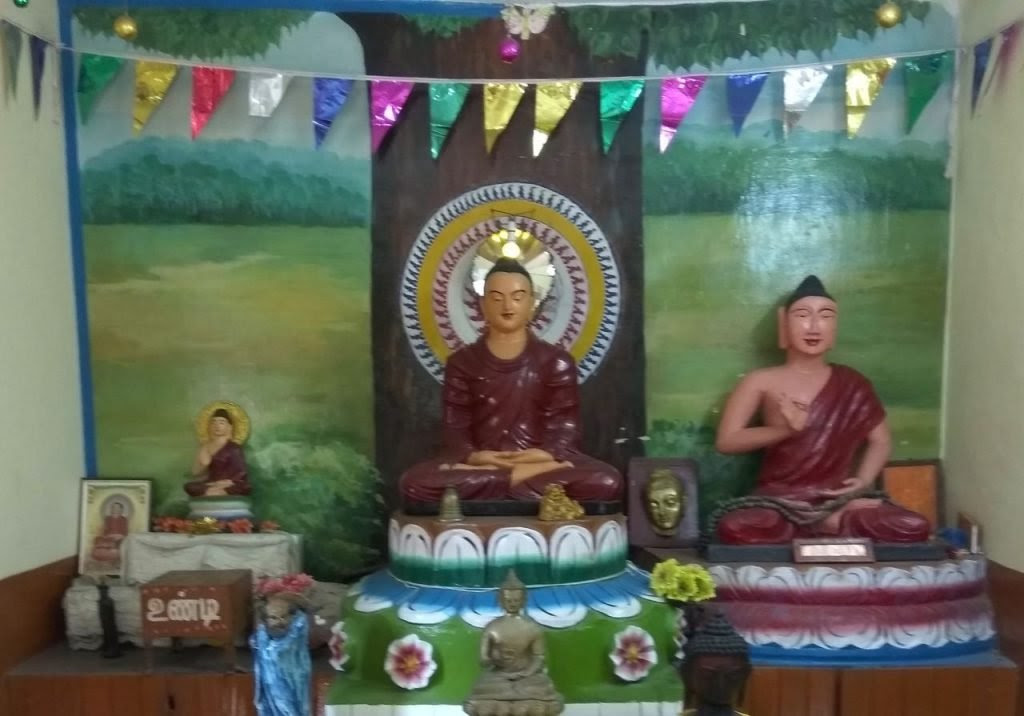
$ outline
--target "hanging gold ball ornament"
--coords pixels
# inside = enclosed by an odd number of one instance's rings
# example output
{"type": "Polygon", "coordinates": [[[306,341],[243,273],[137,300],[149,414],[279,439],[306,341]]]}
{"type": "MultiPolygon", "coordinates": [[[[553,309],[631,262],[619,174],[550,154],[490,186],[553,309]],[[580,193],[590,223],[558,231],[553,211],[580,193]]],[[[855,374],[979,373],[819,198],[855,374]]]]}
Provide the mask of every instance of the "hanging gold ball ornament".
{"type": "Polygon", "coordinates": [[[903,10],[896,2],[886,2],[876,9],[876,19],[879,26],[888,29],[894,27],[902,22],[903,18],[903,10]]]}
{"type": "Polygon", "coordinates": [[[123,14],[116,18],[113,24],[113,29],[116,35],[122,39],[129,41],[134,40],[138,32],[138,28],[135,20],[127,14],[123,14]]]}

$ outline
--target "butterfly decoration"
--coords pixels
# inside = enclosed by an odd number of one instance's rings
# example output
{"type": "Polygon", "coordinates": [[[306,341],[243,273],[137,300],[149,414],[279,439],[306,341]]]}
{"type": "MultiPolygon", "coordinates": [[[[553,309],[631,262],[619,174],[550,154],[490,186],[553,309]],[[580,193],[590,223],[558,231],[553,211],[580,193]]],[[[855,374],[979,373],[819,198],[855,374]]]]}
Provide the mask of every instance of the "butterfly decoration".
{"type": "Polygon", "coordinates": [[[505,22],[507,31],[510,36],[518,36],[523,40],[528,40],[531,34],[539,34],[545,29],[550,18],[554,13],[554,5],[521,6],[507,5],[501,10],[501,16],[505,22]]]}

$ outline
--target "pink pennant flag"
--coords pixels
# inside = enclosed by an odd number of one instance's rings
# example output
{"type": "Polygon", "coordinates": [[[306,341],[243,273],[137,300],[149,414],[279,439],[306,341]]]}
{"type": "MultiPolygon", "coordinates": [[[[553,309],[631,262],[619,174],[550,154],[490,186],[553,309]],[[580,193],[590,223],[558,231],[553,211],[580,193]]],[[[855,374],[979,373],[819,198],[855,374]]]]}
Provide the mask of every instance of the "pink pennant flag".
{"type": "Polygon", "coordinates": [[[663,79],[661,87],[661,105],[660,150],[663,154],[667,149],[675,135],[682,121],[693,106],[707,79],[707,76],[688,76],[686,77],[674,77],[663,79]]]}
{"type": "Polygon", "coordinates": [[[191,135],[193,139],[197,138],[216,110],[219,104],[229,89],[235,77],[235,70],[207,67],[193,67],[192,74],[191,135]]]}
{"type": "Polygon", "coordinates": [[[415,83],[403,81],[380,80],[371,82],[370,90],[371,100],[371,129],[372,149],[374,153],[378,150],[384,138],[396,123],[415,83]]]}
{"type": "Polygon", "coordinates": [[[1021,39],[1021,33],[1024,28],[1024,20],[1020,20],[1002,31],[993,71],[989,78],[988,84],[983,95],[987,93],[994,81],[1000,93],[1004,91],[1007,73],[1017,54],[1021,39]]]}

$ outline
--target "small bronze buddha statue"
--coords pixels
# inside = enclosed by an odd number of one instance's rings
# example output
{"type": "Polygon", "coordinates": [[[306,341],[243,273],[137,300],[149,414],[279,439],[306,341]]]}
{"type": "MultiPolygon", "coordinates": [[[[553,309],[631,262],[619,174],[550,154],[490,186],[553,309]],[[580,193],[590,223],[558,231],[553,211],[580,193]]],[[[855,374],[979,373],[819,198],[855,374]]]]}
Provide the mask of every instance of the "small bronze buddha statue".
{"type": "Polygon", "coordinates": [[[721,613],[714,612],[699,626],[694,636],[685,644],[682,674],[687,696],[693,698],[694,708],[683,711],[683,716],[747,716],[735,708],[742,699],[745,685],[751,671],[748,646],[721,613]]]}
{"type": "Polygon", "coordinates": [[[511,570],[499,591],[499,602],[505,613],[492,621],[484,628],[480,648],[482,671],[463,707],[468,716],[488,716],[512,713],[528,716],[556,716],[562,712],[564,703],[545,670],[545,654],[544,635],[540,626],[523,613],[526,603],[526,588],[511,570]]]}

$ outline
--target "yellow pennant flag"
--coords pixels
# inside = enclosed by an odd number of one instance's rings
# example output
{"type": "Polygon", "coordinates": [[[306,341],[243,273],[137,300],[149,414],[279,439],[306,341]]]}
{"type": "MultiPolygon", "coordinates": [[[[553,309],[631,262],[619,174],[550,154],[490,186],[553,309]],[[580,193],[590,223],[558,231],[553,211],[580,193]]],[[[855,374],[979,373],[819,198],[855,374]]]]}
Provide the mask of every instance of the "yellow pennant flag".
{"type": "Polygon", "coordinates": [[[894,67],[897,61],[893,58],[882,58],[871,60],[847,64],[846,87],[847,135],[852,138],[858,133],[870,108],[873,104],[881,90],[889,73],[894,67]]]}
{"type": "Polygon", "coordinates": [[[487,83],[484,88],[484,124],[486,148],[489,155],[497,139],[507,127],[511,118],[525,93],[527,85],[522,83],[487,83]]]}
{"type": "Polygon", "coordinates": [[[550,136],[562,119],[577,97],[582,86],[582,82],[577,81],[538,84],[536,90],[535,125],[533,136],[533,156],[538,157],[550,136]]]}
{"type": "Polygon", "coordinates": [[[133,112],[133,129],[136,134],[140,133],[154,111],[163,101],[178,71],[178,67],[174,64],[146,61],[137,61],[135,67],[136,76],[135,83],[135,98],[133,112]]]}

